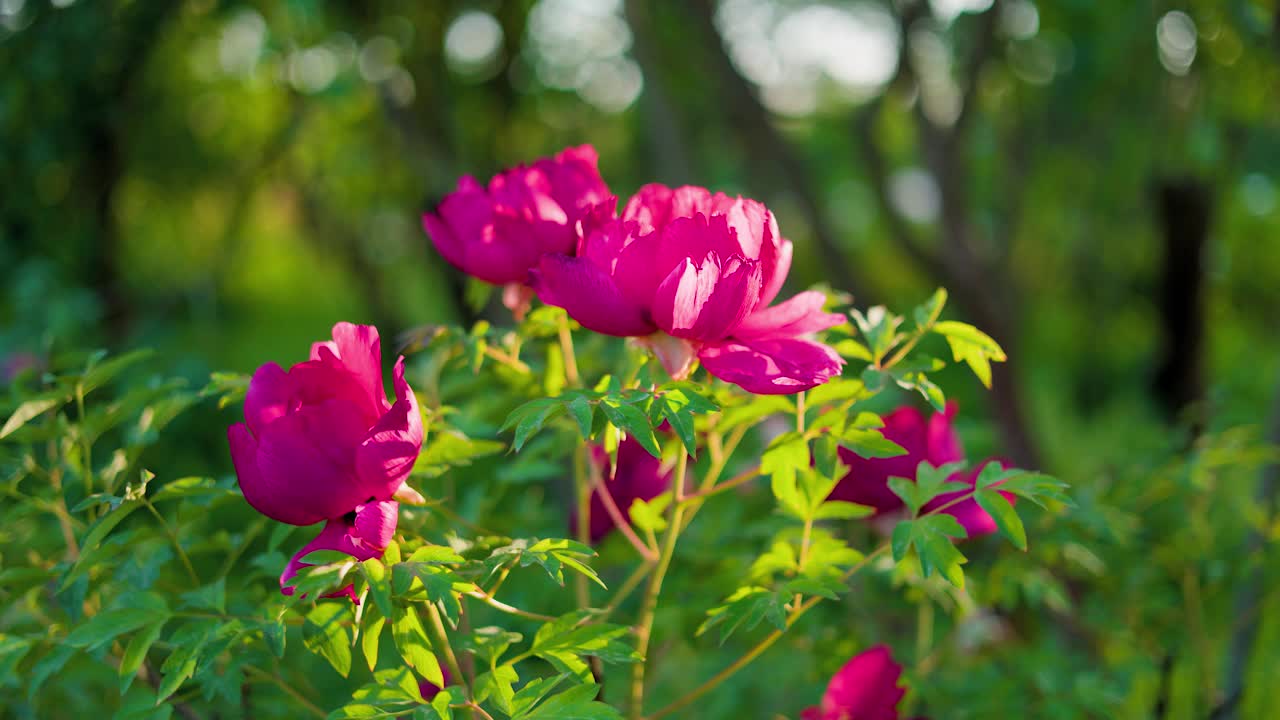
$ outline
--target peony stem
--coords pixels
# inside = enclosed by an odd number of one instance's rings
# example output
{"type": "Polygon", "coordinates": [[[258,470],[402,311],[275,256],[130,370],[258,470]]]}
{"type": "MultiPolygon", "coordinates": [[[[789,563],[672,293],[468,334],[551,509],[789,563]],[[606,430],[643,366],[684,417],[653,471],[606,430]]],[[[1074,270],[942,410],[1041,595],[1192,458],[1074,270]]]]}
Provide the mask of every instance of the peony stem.
{"type": "Polygon", "coordinates": [[[142,503],[155,518],[171,542],[192,581],[197,587],[202,584],[189,557],[182,546],[176,532],[156,509],[149,500],[144,498],[142,503]]]}
{"type": "Polygon", "coordinates": [[[556,620],[555,617],[523,610],[502,602],[480,590],[477,590],[466,593],[466,596],[474,598],[500,611],[513,615],[543,622],[550,622],[556,620]]]}
{"type": "Polygon", "coordinates": [[[424,603],[427,610],[428,620],[427,630],[432,636],[432,642],[436,647],[437,652],[443,652],[447,667],[452,677],[467,687],[468,696],[471,697],[471,687],[467,683],[466,677],[463,673],[449,641],[447,633],[438,609],[432,601],[424,603]]]}
{"type": "MultiPolygon", "coordinates": [[[[599,497],[607,513],[615,526],[632,545],[646,562],[651,563],[657,561],[657,550],[646,543],[637,535],[631,525],[627,516],[623,514],[612,495],[604,486],[604,482],[597,465],[587,459],[588,477],[591,488],[599,497]]],[[[579,516],[587,518],[579,524],[579,534],[581,537],[583,528],[589,528],[589,518],[583,514],[580,506],[579,516]]],[[[579,541],[587,542],[580,537],[579,541]]],[[[587,506],[589,510],[589,501],[587,506]]]]}
{"type": "Polygon", "coordinates": [[[569,327],[567,315],[562,315],[558,330],[559,340],[564,358],[564,365],[566,380],[570,387],[579,387],[581,383],[577,365],[572,335],[569,327]]]}
{"type": "Polygon", "coordinates": [[[649,660],[647,656],[655,614],[663,580],[672,560],[676,544],[682,527],[686,506],[683,501],[688,455],[683,452],[679,452],[673,483],[675,499],[657,564],[651,577],[642,604],[637,631],[637,651],[642,659],[633,665],[630,693],[629,718],[638,720],[642,717],[645,673],[649,660]]]}

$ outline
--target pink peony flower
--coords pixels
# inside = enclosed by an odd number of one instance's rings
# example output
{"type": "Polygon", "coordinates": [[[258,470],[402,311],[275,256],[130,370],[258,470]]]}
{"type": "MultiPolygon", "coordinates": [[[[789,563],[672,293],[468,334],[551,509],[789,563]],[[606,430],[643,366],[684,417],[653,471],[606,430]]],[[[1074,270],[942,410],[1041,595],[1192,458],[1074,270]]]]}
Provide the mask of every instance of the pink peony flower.
{"type": "MultiPolygon", "coordinates": [[[[884,417],[883,436],[906,449],[906,454],[890,458],[864,458],[843,447],[839,452],[841,462],[850,468],[830,495],[828,499],[852,502],[876,508],[878,516],[900,509],[905,504],[888,486],[889,477],[899,477],[914,480],[919,463],[925,461],[936,467],[949,463],[964,460],[965,454],[959,438],[951,424],[957,410],[956,403],[950,402],[943,413],[934,413],[927,418],[913,406],[901,406],[884,417]]],[[[965,529],[969,538],[992,533],[997,530],[994,520],[971,497],[943,511],[955,517],[965,529]]],[[[1007,467],[1003,460],[988,459],[977,467],[955,473],[948,480],[967,483],[972,489],[983,467],[989,462],[998,462],[1007,467]]],[[[923,511],[929,512],[970,491],[965,490],[938,496],[924,506],[923,511]]],[[[1017,498],[1009,493],[1001,494],[1013,503],[1017,498]]]]}
{"type": "Polygon", "coordinates": [[[612,204],[599,205],[585,218],[575,257],[565,253],[543,255],[532,281],[543,302],[565,308],[584,327],[608,335],[645,338],[673,378],[687,377],[695,357],[715,376],[759,394],[791,394],[818,385],[839,373],[844,361],[831,348],[802,337],[840,323],[842,316],[823,312],[824,295],[808,291],[770,308],[789,271],[793,245],[781,237],[772,214],[759,202],[695,187],[670,188],[647,184],[628,203],[621,218],[614,218],[612,204]]]}
{"type": "Polygon", "coordinates": [[[832,677],[819,706],[806,709],[801,716],[802,720],[898,720],[899,716],[897,706],[906,693],[898,685],[903,669],[893,659],[890,651],[885,645],[878,645],[853,657],[832,677]]]}
{"type": "Polygon", "coordinates": [[[462,176],[455,191],[446,196],[434,211],[423,214],[424,229],[443,258],[464,272],[494,285],[515,285],[503,297],[508,304],[528,301],[528,295],[518,290],[543,253],[572,253],[577,239],[577,223],[590,208],[612,196],[597,169],[597,154],[593,147],[586,145],[566,149],[554,157],[537,160],[532,166],[518,166],[494,176],[485,189],[471,176],[462,176]]]}
{"type": "MultiPolygon", "coordinates": [[[[654,457],[631,437],[626,437],[619,445],[617,456],[618,469],[610,479],[611,468],[608,455],[603,446],[592,446],[592,460],[599,470],[605,486],[618,509],[626,517],[633,502],[637,500],[649,501],[670,489],[672,475],[669,470],[664,472],[659,458],[654,457]]],[[[597,544],[615,528],[615,524],[608,512],[598,491],[593,491],[590,499],[588,528],[590,543],[597,544]]],[[[577,518],[575,514],[571,519],[571,531],[576,537],[577,529],[577,518]]]]}
{"type": "Polygon", "coordinates": [[[917,467],[922,460],[936,466],[965,459],[963,448],[951,424],[957,408],[954,402],[947,404],[945,412],[933,414],[927,418],[913,406],[901,406],[883,417],[885,425],[881,430],[885,438],[903,447],[907,454],[889,458],[864,458],[845,448],[840,449],[839,456],[842,463],[848,466],[849,470],[830,495],[828,499],[852,502],[876,508],[879,514],[893,511],[903,507],[904,503],[888,486],[889,477],[915,478],[917,467]]]}
{"type": "Polygon", "coordinates": [[[404,376],[404,359],[399,357],[393,371],[396,403],[389,403],[383,391],[380,340],[374,327],[340,323],[333,327],[333,341],[314,343],[309,359],[285,371],[274,362],[261,366],[252,378],[245,401],[245,421],[227,429],[230,448],[242,492],[251,506],[272,519],[296,526],[328,521],[321,534],[296,555],[280,578],[283,586],[297,571],[301,557],[316,549],[338,549],[362,559],[381,554],[395,529],[397,504],[391,501],[414,465],[423,441],[423,429],[417,401],[404,376]]]}

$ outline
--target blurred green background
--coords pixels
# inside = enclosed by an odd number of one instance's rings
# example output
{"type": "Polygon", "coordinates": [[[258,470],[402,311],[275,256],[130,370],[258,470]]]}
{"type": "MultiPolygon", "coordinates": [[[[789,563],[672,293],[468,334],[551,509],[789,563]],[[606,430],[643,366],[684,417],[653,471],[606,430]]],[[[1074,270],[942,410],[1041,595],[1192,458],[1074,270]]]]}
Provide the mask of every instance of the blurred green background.
{"type": "MultiPolygon", "coordinates": [[[[1275,651],[1258,656],[1253,636],[1280,639],[1275,561],[1264,550],[1275,533],[1275,485],[1253,454],[1280,402],[1280,218],[1276,169],[1280,164],[1280,15],[1272,2],[1241,0],[1102,2],[1071,0],[806,1],[800,0],[367,2],[167,0],[0,0],[0,364],[74,347],[156,347],[168,369],[201,384],[212,369],[248,371],[266,360],[293,361],[338,319],[378,324],[386,338],[422,324],[502,320],[502,312],[469,307],[465,282],[432,251],[418,217],[466,172],[480,176],[583,142],[598,148],[602,175],[623,198],[643,182],[693,183],[752,196],[769,204],[797,249],[790,289],[821,283],[853,293],[857,304],[910,308],[940,284],[952,291],[952,314],[991,332],[1011,355],[988,395],[961,373],[941,380],[962,405],[961,428],[973,457],[1003,454],[1071,481],[1083,504],[1043,562],[1058,563],[1062,601],[1080,609],[1073,653],[1049,644],[1032,648],[1050,661],[1099,673],[1103,688],[1142,716],[1203,717],[1265,707],[1265,683],[1241,692],[1242,676],[1280,678],[1275,651]],[[1073,538],[1093,559],[1063,556],[1073,538]],[[1188,576],[1200,604],[1188,617],[1188,576]]],[[[219,433],[194,439],[221,472],[229,469],[219,433]]]]}

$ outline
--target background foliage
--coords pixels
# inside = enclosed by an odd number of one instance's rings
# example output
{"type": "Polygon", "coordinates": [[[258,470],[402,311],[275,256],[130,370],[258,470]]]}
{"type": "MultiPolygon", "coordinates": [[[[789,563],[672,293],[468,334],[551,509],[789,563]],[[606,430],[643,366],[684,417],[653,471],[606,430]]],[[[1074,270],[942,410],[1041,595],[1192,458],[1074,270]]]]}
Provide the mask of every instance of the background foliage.
{"type": "MultiPolygon", "coordinates": [[[[231,475],[222,429],[238,412],[196,394],[214,370],[246,372],[265,360],[292,361],[337,319],[376,323],[386,336],[436,323],[505,322],[430,250],[416,216],[465,172],[480,175],[584,141],[600,149],[602,171],[621,195],[649,180],[699,183],[765,200],[796,247],[795,288],[821,281],[853,293],[857,306],[911,307],[940,284],[951,289],[955,313],[991,333],[1009,353],[989,395],[950,368],[938,380],[961,402],[960,427],[972,458],[1001,454],[1069,481],[1077,510],[1026,515],[1032,543],[1026,555],[996,540],[973,543],[965,593],[884,573],[863,578],[845,601],[819,606],[801,628],[810,642],[764,660],[706,699],[705,717],[786,715],[816,701],[828,676],[854,651],[880,640],[893,645],[931,717],[1269,717],[1269,682],[1280,669],[1273,455],[1279,391],[1276,161],[1277,15],[1272,4],[1253,0],[1113,3],[952,0],[919,3],[735,0],[664,3],[579,1],[383,3],[5,0],[0,17],[0,363],[57,371],[89,391],[88,415],[65,414],[105,449],[91,458],[133,484],[144,467],[160,478],[217,477],[172,531],[214,545],[193,553],[196,573],[209,578],[235,547],[262,559],[236,582],[272,595],[280,541],[246,506],[216,502],[231,475]],[[155,349],[155,354],[94,380],[89,347],[155,349]]],[[[539,456],[536,438],[517,464],[498,454],[440,475],[441,493],[462,519],[561,536],[569,497],[563,468],[539,456]]],[[[68,717],[118,703],[116,674],[69,649],[19,648],[0,639],[0,689],[16,717],[68,717]]],[[[721,533],[772,507],[767,492],[709,510],[690,530],[683,572],[727,587],[753,556],[719,547],[721,533]]],[[[741,653],[750,640],[702,638],[664,648],[653,694],[673,697],[741,653]]],[[[485,407],[484,377],[452,372],[414,387],[438,403],[468,404],[453,429],[491,440],[509,407],[485,407]]],[[[5,527],[1,576],[61,546],[48,515],[5,527]]],[[[723,592],[673,601],[657,622],[687,639],[723,592]]],[[[325,710],[343,703],[350,689],[320,660],[300,690],[325,710]]],[[[163,537],[122,559],[121,572],[142,578],[172,560],[163,537]]],[[[74,581],[49,598],[24,597],[27,610],[77,614],[74,581]]],[[[78,463],[82,437],[51,426],[50,457],[78,463]]],[[[226,672],[198,690],[234,707],[240,684],[226,672]]],[[[285,690],[268,682],[253,690],[268,703],[290,701],[285,690]]],[[[8,453],[5,478],[18,478],[22,458],[8,453]]],[[[533,578],[512,592],[544,597],[533,578]]],[[[12,389],[1,415],[28,399],[12,389]]],[[[626,545],[602,547],[602,566],[626,545]]],[[[778,529],[761,526],[758,547],[778,529]]]]}

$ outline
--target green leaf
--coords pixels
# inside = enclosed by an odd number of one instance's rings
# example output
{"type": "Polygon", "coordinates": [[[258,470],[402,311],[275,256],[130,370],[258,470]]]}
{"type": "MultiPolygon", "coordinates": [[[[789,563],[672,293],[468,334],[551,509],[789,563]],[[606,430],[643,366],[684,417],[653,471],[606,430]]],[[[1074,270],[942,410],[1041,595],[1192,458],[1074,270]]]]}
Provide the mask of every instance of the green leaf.
{"type": "Polygon", "coordinates": [[[585,611],[574,611],[545,624],[537,632],[529,652],[540,657],[563,653],[579,656],[595,656],[606,662],[612,663],[640,661],[640,657],[631,645],[618,640],[628,635],[629,627],[604,623],[585,623],[589,616],[585,611]]]}
{"type": "Polygon", "coordinates": [[[446,564],[463,562],[464,558],[451,548],[443,545],[426,545],[416,550],[411,554],[406,562],[432,564],[446,564]]]}
{"type": "Polygon", "coordinates": [[[156,691],[156,700],[157,704],[167,698],[179,689],[183,683],[193,675],[213,629],[211,626],[206,626],[201,630],[194,630],[191,642],[176,643],[174,649],[160,668],[162,679],[156,691]]]}
{"type": "Polygon", "coordinates": [[[716,428],[722,432],[727,433],[741,426],[753,424],[767,416],[780,413],[791,413],[793,404],[784,396],[778,395],[753,395],[744,404],[726,407],[722,413],[716,428]]]}
{"type": "Polygon", "coordinates": [[[823,384],[808,390],[806,394],[807,404],[812,407],[818,407],[830,404],[862,399],[868,395],[865,384],[859,379],[837,377],[823,384]]]}
{"type": "Polygon", "coordinates": [[[441,688],[445,685],[440,665],[431,648],[431,644],[418,616],[416,609],[412,607],[397,606],[393,612],[392,625],[393,638],[397,649],[406,663],[430,682],[441,688]]]}
{"type": "Polygon", "coordinates": [[[646,414],[633,405],[625,402],[611,401],[611,397],[601,401],[600,407],[611,424],[625,432],[638,442],[653,456],[660,458],[662,454],[650,421],[646,414]]]}
{"type": "Polygon", "coordinates": [[[118,636],[138,629],[153,622],[167,620],[170,616],[166,609],[152,605],[148,607],[124,607],[100,612],[72,631],[66,638],[64,642],[69,645],[93,651],[109,643],[118,636]]]}
{"type": "Polygon", "coordinates": [[[939,318],[948,298],[948,294],[945,288],[939,287],[927,301],[914,309],[913,316],[918,329],[927,331],[939,318]]]}
{"type": "Polygon", "coordinates": [[[900,562],[911,548],[915,549],[925,577],[936,571],[958,588],[963,588],[965,582],[961,565],[968,561],[955,546],[953,538],[965,538],[967,534],[963,527],[953,516],[940,512],[900,522],[894,529],[891,539],[891,546],[895,560],[900,562]]]}
{"type": "Polygon", "coordinates": [[[80,381],[82,392],[86,395],[108,382],[128,367],[151,356],[155,352],[150,347],[126,353],[99,364],[90,363],[80,381]]]}
{"type": "Polygon", "coordinates": [[[855,427],[846,428],[840,439],[840,444],[864,458],[885,458],[894,457],[906,454],[906,450],[899,445],[885,438],[879,430],[855,427]]]}
{"type": "Polygon", "coordinates": [[[367,582],[373,601],[384,617],[390,616],[392,612],[390,574],[386,566],[379,560],[375,558],[371,558],[361,563],[361,572],[367,582]]]}
{"type": "Polygon", "coordinates": [[[946,398],[941,388],[934,383],[922,371],[904,371],[900,368],[896,368],[890,372],[897,384],[904,389],[917,391],[937,412],[945,412],[946,398]]]}
{"type": "Polygon", "coordinates": [[[555,676],[531,680],[520,691],[516,692],[510,704],[511,714],[516,715],[527,712],[540,702],[566,679],[571,676],[567,672],[555,676]]]}
{"type": "Polygon", "coordinates": [[[1007,359],[1005,353],[991,337],[969,324],[953,321],[942,321],[933,326],[933,331],[945,337],[951,349],[955,361],[965,361],[982,383],[990,389],[991,383],[990,361],[1002,362],[1007,359]]]}
{"type": "Polygon", "coordinates": [[[919,514],[922,507],[938,496],[946,493],[966,491],[971,487],[964,482],[954,482],[949,479],[964,468],[966,463],[962,461],[950,463],[935,467],[926,461],[921,461],[917,466],[915,479],[891,477],[888,482],[890,489],[904,501],[913,516],[919,514]]]}
{"type": "Polygon", "coordinates": [[[514,428],[515,434],[512,447],[517,452],[523,447],[525,443],[549,421],[566,411],[565,404],[558,398],[540,398],[525,403],[518,407],[509,414],[499,431],[504,431],[514,428]]]}
{"type": "Polygon", "coordinates": [[[800,470],[809,468],[810,456],[808,441],[802,433],[790,432],[777,436],[761,456],[761,473],[770,475],[772,492],[782,508],[802,519],[807,516],[808,504],[805,498],[801,495],[797,480],[797,474],[800,470]]]}
{"type": "Polygon", "coordinates": [[[574,687],[549,699],[526,714],[513,716],[512,720],[622,720],[622,716],[615,708],[594,699],[599,694],[599,687],[593,684],[582,684],[574,687]]]}
{"type": "Polygon", "coordinates": [[[987,489],[976,492],[974,498],[979,506],[991,516],[1001,533],[1007,537],[1019,550],[1027,551],[1027,541],[1025,529],[1021,520],[1013,506],[1008,500],[1001,495],[1000,491],[987,489]]]}
{"type": "Polygon", "coordinates": [[[477,675],[474,686],[475,701],[481,703],[491,700],[503,713],[511,714],[513,700],[515,693],[513,685],[520,680],[515,669],[509,665],[499,665],[491,671],[477,675]]]}
{"type": "Polygon", "coordinates": [[[232,488],[220,486],[213,478],[203,477],[184,477],[167,482],[157,491],[151,499],[153,503],[176,499],[205,496],[214,496],[218,495],[231,496],[237,494],[232,488]]]}
{"type": "Polygon", "coordinates": [[[992,463],[985,468],[978,481],[978,488],[985,488],[998,484],[1001,491],[1008,492],[1028,500],[1043,508],[1047,508],[1046,501],[1054,501],[1070,507],[1075,503],[1063,492],[1069,485],[1056,478],[1045,474],[1020,471],[1004,471],[999,474],[994,472],[988,477],[987,469],[998,464],[992,463]]]}
{"type": "Polygon", "coordinates": [[[56,396],[29,400],[23,403],[13,412],[0,430],[0,440],[8,436],[36,417],[45,412],[57,407],[66,402],[66,396],[56,396]]]}
{"type": "Polygon", "coordinates": [[[181,595],[183,602],[182,607],[213,610],[219,613],[226,613],[226,578],[222,577],[216,581],[181,595]]]}
{"type": "Polygon", "coordinates": [[[506,446],[498,441],[471,438],[453,429],[433,429],[430,442],[425,444],[414,466],[412,473],[416,476],[437,477],[452,467],[470,466],[472,460],[503,451],[506,446]]]}
{"type": "Polygon", "coordinates": [[[286,647],[287,636],[285,628],[281,618],[278,617],[273,620],[268,620],[260,623],[260,628],[263,634],[263,639],[274,655],[278,658],[283,658],[286,647]]]}
{"type": "Polygon", "coordinates": [[[717,626],[721,626],[720,641],[721,645],[738,629],[752,630],[767,618],[777,630],[786,630],[785,604],[792,596],[758,586],[745,586],[739,588],[727,598],[723,604],[708,611],[708,617],[697,630],[695,635],[700,636],[708,630],[717,626]]]}
{"type": "Polygon", "coordinates": [[[851,338],[847,338],[838,341],[833,345],[833,349],[840,355],[846,358],[867,362],[873,362],[874,358],[870,350],[863,344],[851,338]]]}
{"type": "Polygon", "coordinates": [[[376,607],[365,611],[365,615],[362,619],[361,641],[361,651],[368,667],[373,672],[376,668],[379,651],[381,634],[386,622],[386,618],[376,607]]]}
{"type": "Polygon", "coordinates": [[[856,309],[849,313],[866,341],[874,360],[878,361],[899,341],[900,336],[897,330],[903,322],[903,318],[890,312],[883,306],[876,306],[869,309],[865,315],[856,309]]]}
{"type": "Polygon", "coordinates": [[[665,516],[665,512],[671,501],[673,496],[671,492],[667,491],[648,501],[639,498],[635,499],[629,509],[630,522],[638,529],[657,533],[665,530],[667,523],[665,516]]]}
{"type": "Polygon", "coordinates": [[[126,692],[146,658],[148,652],[152,646],[158,639],[168,618],[165,618],[144,627],[132,637],[126,647],[118,669],[121,695],[126,692]]]}
{"type": "Polygon", "coordinates": [[[567,408],[571,416],[577,423],[581,437],[585,440],[590,439],[592,432],[592,426],[594,418],[594,407],[585,395],[578,394],[569,401],[567,408]]]}
{"type": "Polygon", "coordinates": [[[352,662],[352,636],[343,623],[351,619],[351,614],[348,610],[348,602],[318,604],[307,616],[303,628],[303,639],[305,647],[310,651],[324,658],[344,678],[349,675],[352,662]]]}
{"type": "Polygon", "coordinates": [[[814,519],[818,520],[829,519],[858,519],[868,517],[876,512],[876,508],[845,501],[826,501],[817,510],[814,519]]]}

